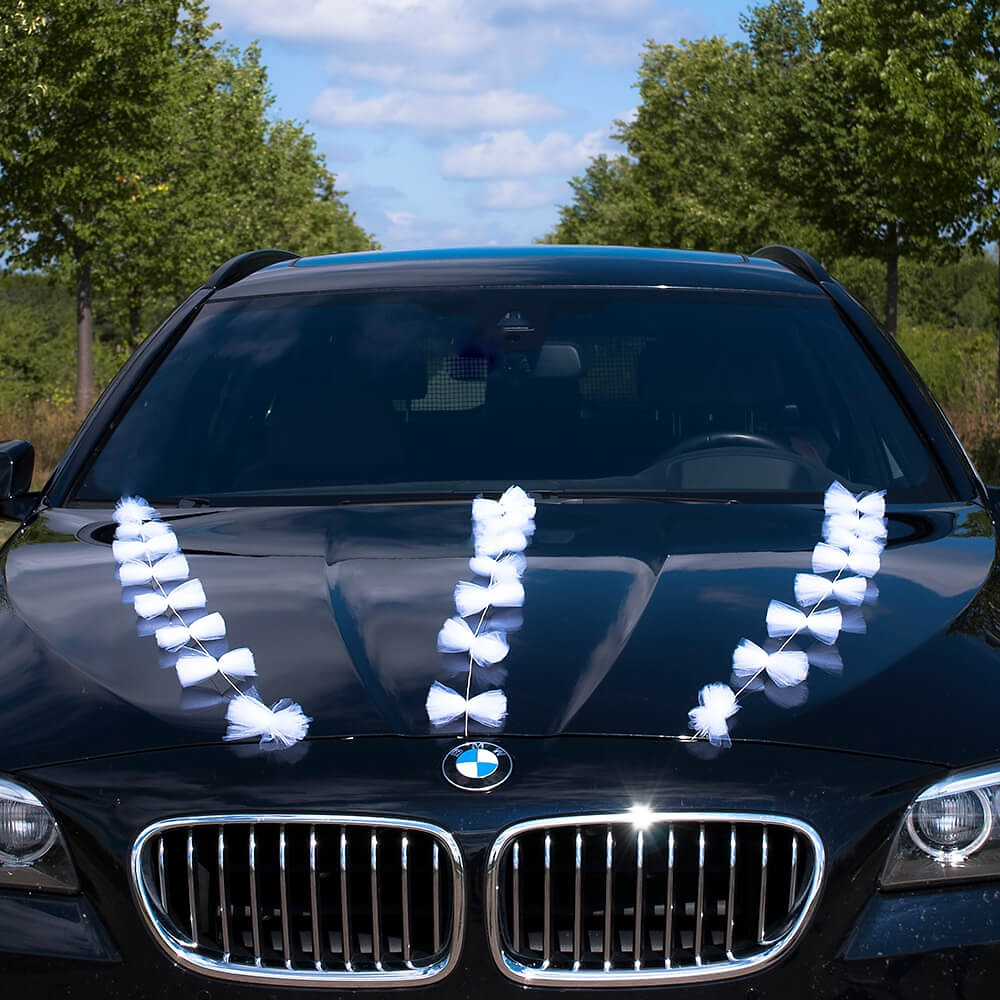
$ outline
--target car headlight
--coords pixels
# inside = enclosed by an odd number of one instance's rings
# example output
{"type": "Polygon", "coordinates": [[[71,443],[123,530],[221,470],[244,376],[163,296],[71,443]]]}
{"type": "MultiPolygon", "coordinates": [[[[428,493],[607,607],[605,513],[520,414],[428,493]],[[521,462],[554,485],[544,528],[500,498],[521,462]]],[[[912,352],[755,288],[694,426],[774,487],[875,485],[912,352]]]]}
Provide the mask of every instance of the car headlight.
{"type": "Polygon", "coordinates": [[[75,892],[79,889],[77,878],[62,836],[56,821],[47,808],[31,791],[7,779],[0,778],[0,888],[32,889],[57,892],[75,892]]]}
{"type": "Polygon", "coordinates": [[[882,888],[899,888],[987,878],[1000,878],[1000,771],[994,767],[978,769],[950,777],[926,789],[908,807],[894,839],[881,881],[882,888]]]}

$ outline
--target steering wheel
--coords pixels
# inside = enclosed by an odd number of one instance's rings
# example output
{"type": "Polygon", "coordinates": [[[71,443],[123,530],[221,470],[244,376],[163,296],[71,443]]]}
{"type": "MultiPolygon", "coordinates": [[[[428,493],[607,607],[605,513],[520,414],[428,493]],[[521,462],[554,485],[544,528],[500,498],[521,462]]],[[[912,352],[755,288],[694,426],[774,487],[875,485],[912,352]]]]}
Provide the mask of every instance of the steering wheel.
{"type": "Polygon", "coordinates": [[[713,448],[730,447],[753,447],[794,453],[788,446],[774,438],[760,433],[731,431],[717,431],[691,435],[660,455],[660,461],[667,460],[679,454],[713,448]]]}

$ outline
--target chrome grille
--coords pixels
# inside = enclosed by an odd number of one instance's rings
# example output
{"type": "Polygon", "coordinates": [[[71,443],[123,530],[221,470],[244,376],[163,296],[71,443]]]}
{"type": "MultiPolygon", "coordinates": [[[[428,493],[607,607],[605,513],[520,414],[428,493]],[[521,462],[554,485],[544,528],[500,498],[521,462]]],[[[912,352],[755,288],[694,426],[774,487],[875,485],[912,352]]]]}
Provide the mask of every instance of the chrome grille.
{"type": "Polygon", "coordinates": [[[153,824],[138,837],[132,855],[133,882],[143,915],[158,941],[181,966],[219,977],[261,983],[330,986],[340,981],[350,987],[433,982],[447,974],[456,960],[461,938],[463,907],[462,864],[457,845],[448,833],[431,825],[386,818],[334,816],[237,816],[186,817],[153,824]]]}
{"type": "Polygon", "coordinates": [[[562,817],[519,824],[503,833],[491,850],[488,866],[486,917],[491,950],[499,967],[510,979],[536,985],[615,986],[726,979],[769,965],[790,948],[805,925],[817,899],[823,872],[823,847],[816,832],[805,823],[787,818],[754,814],[634,813],[605,816],[562,817]]]}

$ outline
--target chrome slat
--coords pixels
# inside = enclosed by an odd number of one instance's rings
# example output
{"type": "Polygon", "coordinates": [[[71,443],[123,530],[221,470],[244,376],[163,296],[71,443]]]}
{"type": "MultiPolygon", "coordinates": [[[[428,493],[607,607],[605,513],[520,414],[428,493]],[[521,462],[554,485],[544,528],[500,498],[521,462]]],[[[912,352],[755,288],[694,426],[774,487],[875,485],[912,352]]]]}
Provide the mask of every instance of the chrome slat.
{"type": "Polygon", "coordinates": [[[252,938],[254,957],[254,964],[259,967],[262,962],[260,919],[258,901],[258,888],[256,868],[256,842],[254,826],[250,828],[248,844],[249,877],[252,938]]]}
{"type": "Polygon", "coordinates": [[[290,909],[288,897],[286,862],[286,832],[285,825],[281,824],[279,828],[279,868],[280,914],[282,930],[282,946],[284,963],[287,968],[291,969],[290,909]]]}
{"type": "Polygon", "coordinates": [[[635,912],[633,936],[633,955],[634,967],[637,971],[642,968],[642,942],[643,926],[642,922],[644,901],[643,897],[644,863],[644,836],[642,828],[636,831],[636,873],[635,912]]]}
{"type": "Polygon", "coordinates": [[[734,960],[733,951],[734,921],[737,848],[737,833],[735,824],[730,824],[729,876],[726,917],[727,919],[725,945],[726,954],[730,961],[734,960]]]}
{"type": "Polygon", "coordinates": [[[378,843],[376,830],[372,830],[370,841],[370,868],[371,890],[372,926],[372,953],[376,969],[382,971],[381,924],[380,917],[377,851],[378,843]]]}
{"type": "Polygon", "coordinates": [[[409,907],[409,877],[408,854],[408,838],[405,831],[401,839],[401,892],[402,914],[402,953],[404,962],[409,965],[411,960],[410,916],[409,907]]]}
{"type": "Polygon", "coordinates": [[[169,913],[169,908],[167,882],[166,875],[166,858],[164,840],[163,836],[157,837],[157,866],[159,886],[160,904],[164,913],[169,913]]]}
{"type": "Polygon", "coordinates": [[[613,832],[611,827],[607,827],[606,844],[605,892],[604,909],[603,959],[605,972],[611,970],[612,939],[613,872],[613,832]]]}
{"type": "Polygon", "coordinates": [[[352,971],[352,947],[349,898],[348,873],[348,844],[346,827],[341,827],[340,842],[340,890],[341,914],[342,952],[346,971],[352,971]]]}
{"type": "Polygon", "coordinates": [[[547,968],[551,961],[551,835],[547,832],[544,839],[543,927],[543,961],[542,968],[547,968]]]}
{"type": "Polygon", "coordinates": [[[193,828],[188,828],[186,855],[188,899],[190,918],[191,944],[196,948],[198,944],[198,931],[195,864],[195,851],[193,835],[193,828]]]}
{"type": "Polygon", "coordinates": [[[664,948],[665,968],[670,970],[672,959],[673,918],[674,916],[675,896],[675,835],[673,823],[668,829],[666,898],[665,903],[664,948]]]}
{"type": "Polygon", "coordinates": [[[513,944],[515,952],[519,952],[521,948],[521,915],[520,892],[520,844],[515,839],[512,849],[513,884],[512,893],[513,925],[513,944]]]}
{"type": "Polygon", "coordinates": [[[311,929],[313,949],[313,960],[315,968],[319,971],[323,970],[322,959],[323,952],[320,923],[320,910],[318,868],[318,852],[319,848],[315,825],[310,825],[309,830],[310,899],[311,913],[311,929]]]}
{"type": "Polygon", "coordinates": [[[433,937],[435,952],[439,951],[441,947],[440,880],[440,855],[438,843],[434,843],[432,853],[433,887],[432,895],[433,899],[433,937]]]}
{"type": "Polygon", "coordinates": [[[796,896],[798,865],[798,836],[793,834],[791,842],[791,866],[789,887],[788,908],[790,910],[794,907],[796,896]]]}
{"type": "Polygon", "coordinates": [[[218,834],[218,855],[217,859],[220,912],[223,946],[223,961],[229,961],[231,953],[231,916],[229,908],[226,880],[225,861],[226,848],[225,837],[225,827],[220,824],[218,834]]]}
{"type": "Polygon", "coordinates": [[[695,918],[696,922],[695,927],[694,948],[696,965],[702,965],[703,924],[704,915],[705,856],[706,852],[705,829],[704,824],[700,824],[698,840],[698,876],[695,918]]]}
{"type": "Polygon", "coordinates": [[[582,916],[582,845],[583,841],[581,830],[577,827],[575,835],[574,925],[573,938],[573,970],[579,969],[581,960],[582,916]]]}
{"type": "Polygon", "coordinates": [[[768,830],[766,825],[762,828],[761,837],[761,865],[760,888],[758,923],[758,943],[763,943],[765,938],[766,904],[768,857],[768,830]]]}

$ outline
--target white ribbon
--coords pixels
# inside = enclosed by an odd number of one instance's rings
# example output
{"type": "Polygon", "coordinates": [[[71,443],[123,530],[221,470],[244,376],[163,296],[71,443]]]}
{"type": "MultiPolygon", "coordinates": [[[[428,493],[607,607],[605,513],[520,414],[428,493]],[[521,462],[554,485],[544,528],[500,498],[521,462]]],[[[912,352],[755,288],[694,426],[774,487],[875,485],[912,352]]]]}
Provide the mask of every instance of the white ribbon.
{"type": "Polygon", "coordinates": [[[436,726],[444,724],[468,713],[469,717],[484,725],[495,728],[500,726],[507,714],[507,700],[503,690],[492,690],[484,692],[468,700],[456,691],[436,681],[429,690],[426,701],[426,710],[431,724],[436,726]]]}
{"type": "Polygon", "coordinates": [[[473,556],[469,561],[469,568],[474,574],[488,578],[494,581],[518,579],[523,575],[526,569],[526,557],[520,553],[513,553],[497,559],[486,556],[473,556]]]}
{"type": "Polygon", "coordinates": [[[162,558],[152,565],[147,562],[127,562],[120,565],[118,571],[118,578],[123,587],[144,585],[152,582],[163,583],[187,579],[190,571],[186,558],[180,552],[162,558]]]}
{"type": "Polygon", "coordinates": [[[246,678],[256,676],[255,661],[250,649],[243,647],[228,652],[217,658],[201,652],[187,651],[179,657],[176,664],[177,675],[182,687],[189,687],[208,679],[218,673],[231,677],[246,678]]]}
{"type": "Polygon", "coordinates": [[[881,491],[855,495],[839,482],[835,481],[827,490],[824,499],[824,508],[826,513],[832,515],[843,514],[855,516],[869,516],[880,518],[885,517],[885,491],[881,491]]]}
{"type": "Polygon", "coordinates": [[[454,592],[454,600],[459,616],[464,617],[480,613],[490,606],[511,608],[524,606],[524,588],[517,579],[499,581],[486,586],[465,582],[458,582],[454,592]]]}
{"type": "Polygon", "coordinates": [[[800,683],[807,678],[809,667],[809,661],[805,652],[787,650],[770,653],[748,639],[744,638],[735,649],[733,655],[733,672],[741,680],[756,676],[764,671],[778,687],[789,687],[800,683]]]}
{"type": "Polygon", "coordinates": [[[226,714],[229,727],[223,739],[229,741],[260,737],[260,746],[267,748],[269,744],[284,747],[292,745],[305,737],[311,718],[304,714],[300,705],[287,699],[282,699],[269,708],[262,702],[253,688],[246,693],[237,695],[229,701],[226,714]]]}
{"type": "Polygon", "coordinates": [[[802,606],[816,605],[831,597],[844,604],[859,606],[865,601],[868,583],[864,576],[843,577],[832,580],[822,576],[800,573],[795,575],[794,588],[796,600],[802,606]]]}
{"type": "Polygon", "coordinates": [[[164,556],[178,552],[179,546],[176,536],[171,530],[147,540],[138,539],[130,540],[117,540],[112,543],[112,552],[115,559],[119,564],[137,561],[144,561],[151,562],[164,556]]]}
{"type": "Polygon", "coordinates": [[[689,727],[697,733],[705,733],[714,746],[727,746],[731,745],[727,719],[736,713],[740,707],[736,702],[735,694],[727,684],[716,683],[704,686],[699,693],[699,705],[689,711],[689,727]]]}
{"type": "Polygon", "coordinates": [[[500,522],[504,528],[514,528],[530,532],[534,529],[533,521],[536,511],[535,501],[521,488],[515,485],[508,488],[497,501],[479,497],[474,500],[472,506],[472,520],[479,525],[496,524],[500,522]]]}
{"type": "Polygon", "coordinates": [[[226,635],[226,625],[222,615],[217,612],[200,617],[189,624],[166,625],[155,630],[155,635],[158,646],[162,649],[173,651],[180,648],[192,639],[201,642],[223,639],[226,635]]]}
{"type": "Polygon", "coordinates": [[[504,659],[510,650],[504,633],[497,631],[490,631],[476,635],[466,621],[461,618],[451,618],[445,622],[438,634],[437,647],[438,651],[448,653],[468,652],[475,663],[486,665],[497,663],[504,659]]]}
{"type": "Polygon", "coordinates": [[[836,546],[821,542],[815,546],[812,556],[812,567],[814,573],[840,572],[846,569],[862,577],[869,578],[876,574],[880,567],[880,555],[878,546],[858,543],[846,551],[836,546]]]}
{"type": "Polygon", "coordinates": [[[772,600],[767,608],[766,619],[767,630],[770,637],[781,637],[792,636],[807,630],[820,641],[828,645],[833,644],[840,632],[842,623],[842,614],[839,607],[821,611],[815,611],[808,615],[797,609],[778,601],[772,600]]]}
{"type": "Polygon", "coordinates": [[[148,521],[146,522],[124,522],[117,525],[115,532],[115,540],[141,540],[145,541],[172,532],[170,525],[160,521],[148,521]]]}
{"type": "Polygon", "coordinates": [[[140,617],[148,619],[165,613],[169,610],[180,611],[204,607],[207,602],[206,596],[200,580],[193,579],[181,584],[165,596],[158,593],[138,594],[134,600],[134,609],[140,617]]]}
{"type": "Polygon", "coordinates": [[[528,539],[524,531],[516,528],[506,529],[502,528],[496,529],[490,528],[478,529],[474,532],[474,540],[475,556],[480,557],[484,556],[494,558],[504,553],[520,553],[527,547],[528,539]]]}

